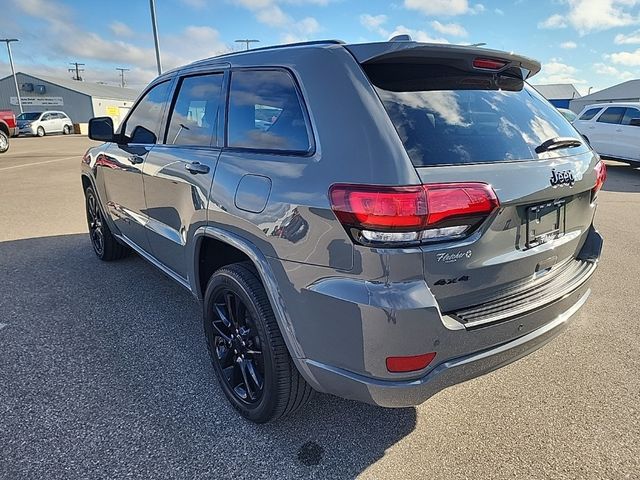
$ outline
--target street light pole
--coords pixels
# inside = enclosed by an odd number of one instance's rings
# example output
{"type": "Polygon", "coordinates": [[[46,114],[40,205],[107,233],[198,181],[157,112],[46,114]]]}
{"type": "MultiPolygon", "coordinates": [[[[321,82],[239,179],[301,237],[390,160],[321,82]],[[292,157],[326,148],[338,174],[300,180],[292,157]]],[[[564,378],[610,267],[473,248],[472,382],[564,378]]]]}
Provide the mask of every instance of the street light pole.
{"type": "Polygon", "coordinates": [[[155,51],[157,67],[158,75],[162,74],[161,60],[160,55],[160,51],[157,26],[156,13],[155,0],[150,0],[150,6],[152,26],[153,33],[154,39],[155,51]]]}
{"type": "Polygon", "coordinates": [[[18,84],[11,51],[10,43],[20,41],[14,38],[12,39],[0,39],[0,41],[6,43],[9,57],[10,65],[15,86],[20,113],[23,113],[23,107],[18,84]]]}
{"type": "Polygon", "coordinates": [[[246,45],[246,50],[249,50],[249,47],[250,43],[256,43],[260,42],[260,40],[254,39],[239,39],[234,41],[237,43],[245,43],[246,45]]]}

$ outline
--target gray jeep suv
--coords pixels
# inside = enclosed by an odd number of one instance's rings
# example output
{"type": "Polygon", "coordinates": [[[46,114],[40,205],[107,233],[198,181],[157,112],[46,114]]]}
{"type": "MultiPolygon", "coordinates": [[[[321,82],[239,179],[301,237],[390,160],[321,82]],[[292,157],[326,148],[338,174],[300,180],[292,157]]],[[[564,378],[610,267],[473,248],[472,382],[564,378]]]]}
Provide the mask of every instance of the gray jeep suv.
{"type": "Polygon", "coordinates": [[[532,352],[557,334],[590,295],[589,282],[601,251],[602,239],[593,226],[596,198],[606,176],[604,164],[560,113],[525,82],[541,65],[527,58],[488,49],[398,41],[349,45],[334,40],[267,48],[209,58],[164,74],[150,83],[116,133],[109,117],[91,119],[89,137],[106,143],[88,150],[81,164],[91,242],[98,257],[109,262],[134,250],[202,301],[206,342],[223,392],[242,415],[258,423],[272,420],[301,408],[315,390],[388,407],[415,406],[447,386],[484,374],[532,352]]]}

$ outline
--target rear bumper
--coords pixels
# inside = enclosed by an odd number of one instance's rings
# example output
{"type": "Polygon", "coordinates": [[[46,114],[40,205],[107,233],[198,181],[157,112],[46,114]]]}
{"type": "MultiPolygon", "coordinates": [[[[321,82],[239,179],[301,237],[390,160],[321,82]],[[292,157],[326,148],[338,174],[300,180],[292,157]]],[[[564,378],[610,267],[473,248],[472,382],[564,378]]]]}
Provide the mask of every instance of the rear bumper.
{"type": "MultiPolygon", "coordinates": [[[[562,312],[540,327],[524,335],[497,346],[470,354],[447,360],[438,365],[421,378],[410,380],[395,381],[375,379],[310,360],[306,360],[306,365],[320,385],[328,387],[325,391],[347,398],[386,407],[406,407],[420,404],[443,389],[490,372],[515,361],[525,356],[546,344],[563,330],[572,316],[577,312],[586,301],[590,293],[589,285],[585,284],[559,302],[552,310],[562,310],[562,312]]],[[[547,308],[541,311],[516,320],[523,322],[527,321],[526,317],[534,315],[548,315],[547,308]]]]}

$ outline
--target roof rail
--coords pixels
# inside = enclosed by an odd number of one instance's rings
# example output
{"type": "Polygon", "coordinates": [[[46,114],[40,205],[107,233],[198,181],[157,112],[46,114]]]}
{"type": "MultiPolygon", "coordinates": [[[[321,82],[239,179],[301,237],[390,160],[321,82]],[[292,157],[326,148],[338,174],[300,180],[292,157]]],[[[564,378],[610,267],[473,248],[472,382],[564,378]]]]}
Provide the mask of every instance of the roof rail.
{"type": "Polygon", "coordinates": [[[262,47],[243,51],[235,52],[231,52],[214,57],[212,58],[217,58],[226,57],[232,55],[242,54],[250,52],[262,51],[275,49],[279,49],[293,47],[303,46],[324,45],[336,44],[340,45],[344,45],[346,43],[344,41],[335,39],[330,39],[328,40],[320,40],[301,42],[285,44],[262,47]]]}

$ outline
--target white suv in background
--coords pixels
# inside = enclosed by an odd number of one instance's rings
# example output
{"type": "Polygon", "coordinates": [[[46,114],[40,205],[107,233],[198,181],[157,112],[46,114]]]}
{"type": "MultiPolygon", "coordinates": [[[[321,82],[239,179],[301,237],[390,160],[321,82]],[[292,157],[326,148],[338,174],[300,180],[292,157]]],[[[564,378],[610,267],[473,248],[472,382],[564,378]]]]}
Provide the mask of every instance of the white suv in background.
{"type": "Polygon", "coordinates": [[[585,107],[573,124],[576,129],[585,137],[595,151],[601,155],[623,160],[636,165],[640,164],[640,102],[630,102],[628,103],[611,103],[590,105],[585,107]]]}
{"type": "Polygon", "coordinates": [[[20,114],[17,118],[17,124],[20,134],[36,135],[40,137],[52,133],[59,133],[68,134],[73,132],[73,124],[69,117],[64,112],[58,111],[46,111],[42,112],[27,112],[20,114]]]}

